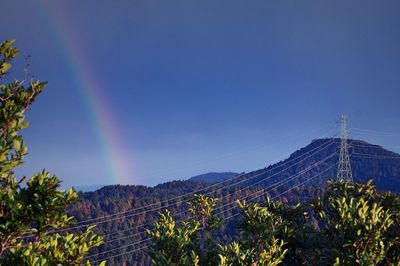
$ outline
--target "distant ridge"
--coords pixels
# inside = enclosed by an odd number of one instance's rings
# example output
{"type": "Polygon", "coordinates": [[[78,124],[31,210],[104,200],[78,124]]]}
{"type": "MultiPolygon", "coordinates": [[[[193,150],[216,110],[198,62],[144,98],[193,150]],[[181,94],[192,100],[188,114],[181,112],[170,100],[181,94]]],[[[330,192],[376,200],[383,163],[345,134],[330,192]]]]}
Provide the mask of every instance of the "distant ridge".
{"type": "Polygon", "coordinates": [[[104,184],[96,184],[92,185],[88,185],[74,186],[74,187],[76,191],[87,192],[94,191],[103,187],[107,185],[104,184]]]}
{"type": "Polygon", "coordinates": [[[189,178],[190,181],[203,182],[210,183],[214,183],[219,182],[234,176],[239,174],[232,172],[220,172],[222,173],[214,172],[210,172],[208,173],[199,175],[189,178]]]}

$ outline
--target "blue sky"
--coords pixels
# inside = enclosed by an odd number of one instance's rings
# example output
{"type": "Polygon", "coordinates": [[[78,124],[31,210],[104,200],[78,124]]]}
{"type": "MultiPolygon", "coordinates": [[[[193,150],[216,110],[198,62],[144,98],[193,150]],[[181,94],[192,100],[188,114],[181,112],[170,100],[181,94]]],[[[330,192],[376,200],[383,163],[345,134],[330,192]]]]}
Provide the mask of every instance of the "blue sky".
{"type": "MultiPolygon", "coordinates": [[[[68,58],[72,56],[65,41],[78,48],[84,54],[86,66],[101,86],[100,91],[118,133],[118,147],[111,148],[122,153],[127,163],[128,178],[123,183],[152,185],[172,179],[183,178],[210,171],[249,171],[284,158],[289,153],[320,136],[330,136],[339,130],[335,122],[341,113],[349,114],[350,126],[380,131],[370,135],[359,135],[354,132],[352,136],[383,145],[391,150],[400,151],[400,136],[383,137],[379,132],[392,132],[400,135],[399,109],[400,89],[400,1],[149,1],[27,1],[3,0],[0,39],[16,39],[23,57],[29,54],[30,70],[35,77],[49,82],[46,90],[34,105],[28,116],[32,126],[24,132],[30,153],[19,174],[31,174],[44,168],[61,177],[65,186],[115,183],[123,180],[114,177],[103,151],[104,141],[98,138],[99,133],[86,101],[82,96],[82,87],[68,58]]],[[[24,63],[21,58],[13,69],[13,76],[21,78],[24,63]]]]}

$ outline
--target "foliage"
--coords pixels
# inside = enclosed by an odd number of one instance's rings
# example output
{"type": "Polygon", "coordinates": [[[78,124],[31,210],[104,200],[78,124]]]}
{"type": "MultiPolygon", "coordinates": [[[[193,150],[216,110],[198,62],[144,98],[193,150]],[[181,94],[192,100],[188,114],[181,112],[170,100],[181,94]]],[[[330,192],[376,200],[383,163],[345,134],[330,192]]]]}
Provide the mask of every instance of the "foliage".
{"type": "Polygon", "coordinates": [[[200,224],[192,222],[183,222],[181,226],[177,227],[175,222],[172,218],[170,212],[166,211],[164,214],[160,214],[160,219],[155,223],[155,227],[153,231],[147,230],[149,236],[153,239],[154,245],[153,249],[150,253],[154,265],[197,265],[198,261],[198,256],[191,248],[191,239],[195,233],[199,230],[200,224]]]}
{"type": "Polygon", "coordinates": [[[199,261],[201,265],[214,265],[218,260],[218,255],[217,250],[218,244],[215,240],[215,231],[221,228],[222,224],[220,218],[216,217],[212,213],[217,204],[218,199],[209,197],[199,194],[195,194],[192,199],[189,203],[189,211],[194,217],[191,221],[192,223],[199,224],[200,226],[198,233],[192,238],[193,242],[193,248],[196,253],[199,254],[199,261]]]}
{"type": "MultiPolygon", "coordinates": [[[[226,244],[219,243],[218,261],[212,261],[212,265],[289,265],[400,265],[400,196],[390,193],[379,193],[370,182],[364,184],[335,182],[329,181],[328,186],[323,196],[310,205],[300,204],[289,206],[279,201],[273,201],[268,195],[264,204],[254,203],[238,202],[241,217],[237,224],[239,231],[239,239],[226,244]]],[[[168,216],[169,224],[174,224],[174,229],[176,233],[170,232],[171,235],[188,234],[181,246],[186,246],[186,258],[193,251],[207,253],[210,247],[204,245],[195,247],[198,242],[193,236],[198,236],[201,223],[195,218],[176,228],[172,217],[168,216]],[[197,224],[195,230],[189,231],[188,224],[197,224]]],[[[197,215],[197,219],[205,214],[212,216],[215,200],[201,195],[196,195],[190,205],[192,213],[197,215]],[[205,207],[204,203],[209,203],[209,208],[205,207]]],[[[210,258],[200,256],[200,265],[210,265],[210,258]]],[[[157,239],[161,239],[164,233],[158,226],[152,236],[157,235],[157,239]]],[[[160,263],[154,258],[155,265],[169,265],[164,263],[160,263]]],[[[173,252],[167,253],[165,249],[159,252],[173,256],[173,252]]],[[[190,262],[182,265],[196,265],[190,262]]],[[[152,252],[157,252],[156,244],[152,252]]],[[[166,240],[163,245],[170,246],[166,240]]]]}
{"type": "Polygon", "coordinates": [[[148,235],[152,238],[154,244],[149,254],[154,265],[196,265],[209,263],[216,260],[216,254],[211,247],[216,245],[210,236],[211,231],[219,227],[219,219],[212,215],[213,208],[215,207],[217,200],[203,195],[194,195],[193,199],[189,202],[189,211],[194,217],[183,222],[178,228],[169,211],[160,214],[160,218],[155,224],[154,230],[147,230],[148,235]],[[204,236],[200,236],[201,232],[207,232],[204,236]]]}
{"type": "Polygon", "coordinates": [[[214,198],[212,198],[199,194],[195,194],[192,199],[189,203],[189,212],[197,218],[198,218],[201,227],[204,228],[213,228],[218,226],[218,219],[214,219],[218,217],[212,216],[212,212],[215,207],[217,203],[218,199],[214,198]]]}
{"type": "Polygon", "coordinates": [[[319,198],[314,206],[314,208],[322,225],[321,236],[330,240],[326,241],[329,252],[323,252],[324,256],[328,262],[332,263],[333,261],[338,265],[348,264],[371,265],[388,265],[400,263],[400,258],[398,251],[400,247],[399,242],[400,235],[398,233],[400,229],[399,219],[399,209],[386,205],[393,200],[394,202],[399,201],[399,196],[395,197],[389,194],[381,194],[377,192],[371,181],[366,184],[340,183],[334,183],[330,181],[327,189],[323,198],[319,198]]]}
{"type": "Polygon", "coordinates": [[[251,247],[249,248],[243,248],[239,243],[235,241],[227,245],[221,246],[220,262],[219,265],[222,266],[229,266],[238,265],[242,266],[251,265],[261,265],[272,266],[279,265],[282,261],[288,249],[284,249],[284,241],[276,239],[273,236],[271,240],[265,247],[260,250],[251,247]]]}
{"type": "Polygon", "coordinates": [[[280,264],[288,250],[284,248],[284,240],[278,239],[279,235],[286,235],[290,234],[289,229],[286,222],[275,210],[281,207],[278,202],[272,202],[267,196],[267,206],[263,207],[258,204],[246,204],[246,201],[238,202],[243,217],[238,226],[241,234],[241,240],[238,242],[234,242],[225,246],[220,246],[223,254],[220,255],[221,265],[267,265],[271,266],[280,264]]]}
{"type": "MultiPolygon", "coordinates": [[[[18,180],[14,173],[15,168],[23,163],[23,159],[27,152],[27,148],[20,133],[21,130],[27,127],[28,123],[24,121],[26,112],[39,94],[43,91],[46,82],[32,81],[26,86],[23,81],[15,80],[8,84],[0,83],[0,263],[7,265],[76,265],[84,262],[84,257],[92,247],[101,245],[102,238],[93,233],[90,227],[83,234],[71,233],[63,233],[59,230],[73,224],[73,218],[64,213],[66,208],[77,199],[78,195],[73,189],[66,191],[59,191],[60,182],[56,177],[43,170],[29,179],[23,178],[18,180]]],[[[6,41],[0,45],[0,80],[6,77],[11,66],[11,62],[20,52],[13,46],[15,41],[6,41]]]]}
{"type": "Polygon", "coordinates": [[[277,230],[285,231],[282,219],[276,219],[279,217],[268,211],[267,207],[262,208],[257,205],[245,205],[244,201],[240,205],[246,218],[241,225],[243,235],[246,235],[245,239],[241,244],[234,242],[226,246],[218,245],[221,252],[216,251],[216,245],[205,244],[206,240],[210,240],[210,235],[199,236],[199,232],[203,230],[210,232],[209,230],[219,228],[215,225],[220,223],[212,213],[214,207],[215,207],[217,199],[207,197],[203,195],[195,195],[189,206],[190,212],[195,216],[184,223],[178,229],[168,210],[165,214],[160,214],[160,220],[155,223],[155,227],[154,231],[148,230],[148,234],[153,240],[153,247],[150,254],[154,265],[198,265],[217,265],[249,265],[254,263],[273,266],[279,264],[287,251],[283,249],[284,241],[275,239],[274,234],[277,230]],[[263,229],[261,233],[255,227],[263,229]],[[264,238],[268,235],[268,239],[264,238]],[[197,258],[194,262],[193,258],[197,258]]]}

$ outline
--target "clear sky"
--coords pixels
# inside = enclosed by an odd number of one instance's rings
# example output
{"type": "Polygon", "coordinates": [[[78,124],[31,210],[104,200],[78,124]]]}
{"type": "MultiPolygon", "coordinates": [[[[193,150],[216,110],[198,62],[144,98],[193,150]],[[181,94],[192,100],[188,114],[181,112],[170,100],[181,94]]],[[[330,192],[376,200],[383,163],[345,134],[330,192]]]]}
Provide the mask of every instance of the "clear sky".
{"type": "Polygon", "coordinates": [[[395,151],[400,151],[400,1],[248,1],[225,0],[179,1],[101,1],[97,0],[39,1],[1,0],[0,39],[16,39],[22,54],[21,59],[13,69],[12,76],[23,78],[24,57],[29,55],[30,73],[38,78],[49,82],[47,89],[38,99],[29,114],[31,125],[24,133],[30,153],[20,173],[31,174],[44,168],[59,176],[66,186],[77,185],[123,183],[152,185],[169,180],[183,178],[210,171],[250,171],[284,158],[287,154],[321,136],[331,136],[338,131],[335,123],[341,113],[349,114],[350,126],[379,131],[375,134],[364,135],[353,133],[352,137],[368,140],[395,151]],[[392,132],[386,136],[378,132],[392,132]]]}

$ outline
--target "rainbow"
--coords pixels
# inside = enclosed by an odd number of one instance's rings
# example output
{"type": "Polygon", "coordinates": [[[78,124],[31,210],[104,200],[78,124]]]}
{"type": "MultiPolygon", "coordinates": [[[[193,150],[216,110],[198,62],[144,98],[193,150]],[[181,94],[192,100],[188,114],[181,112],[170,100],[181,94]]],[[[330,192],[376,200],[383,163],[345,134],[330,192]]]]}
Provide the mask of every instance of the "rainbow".
{"type": "Polygon", "coordinates": [[[129,156],[122,147],[122,135],[119,129],[118,120],[116,116],[103,93],[104,89],[99,78],[93,72],[90,63],[85,54],[85,50],[79,41],[79,37],[76,33],[77,29],[71,29],[63,13],[58,10],[62,9],[52,5],[56,2],[50,1],[38,1],[45,16],[49,21],[50,30],[54,38],[65,51],[65,60],[75,80],[76,86],[83,101],[86,107],[87,114],[94,132],[98,141],[101,146],[102,156],[108,170],[108,174],[114,183],[125,184],[133,183],[133,166],[129,156]]]}

